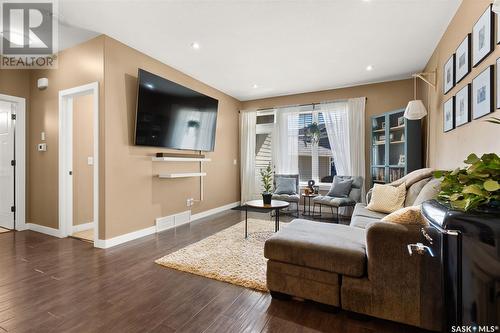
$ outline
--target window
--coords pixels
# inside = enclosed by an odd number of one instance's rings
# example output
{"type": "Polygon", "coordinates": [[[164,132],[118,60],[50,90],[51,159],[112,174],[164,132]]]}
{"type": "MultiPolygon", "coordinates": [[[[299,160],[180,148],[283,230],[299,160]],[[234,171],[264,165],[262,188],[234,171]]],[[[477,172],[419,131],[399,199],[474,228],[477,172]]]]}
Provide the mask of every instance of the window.
{"type": "MultiPolygon", "coordinates": [[[[331,150],[330,144],[326,130],[324,118],[318,106],[303,106],[298,118],[298,163],[299,177],[301,182],[306,182],[312,179],[317,183],[331,183],[336,172],[331,150]]],[[[260,170],[272,162],[272,136],[275,119],[273,110],[267,111],[260,111],[257,116],[256,135],[256,184],[260,184],[260,170]]]]}
{"type": "Polygon", "coordinates": [[[301,183],[312,179],[320,183],[331,183],[333,178],[336,173],[333,161],[330,143],[326,131],[324,118],[321,112],[313,108],[314,110],[302,112],[299,116],[299,141],[298,146],[299,174],[301,183]]]}
{"type": "Polygon", "coordinates": [[[270,112],[262,112],[257,115],[256,124],[256,130],[255,159],[255,174],[257,187],[257,192],[260,193],[263,191],[262,184],[260,177],[260,173],[261,169],[265,168],[271,163],[272,165],[272,135],[274,124],[274,114],[271,110],[270,112]]]}

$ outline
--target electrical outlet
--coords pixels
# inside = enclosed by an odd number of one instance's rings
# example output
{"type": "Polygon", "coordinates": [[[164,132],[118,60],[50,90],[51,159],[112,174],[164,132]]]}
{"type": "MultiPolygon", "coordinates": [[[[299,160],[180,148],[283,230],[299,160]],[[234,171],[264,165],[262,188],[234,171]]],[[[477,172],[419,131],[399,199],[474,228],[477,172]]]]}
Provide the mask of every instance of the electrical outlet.
{"type": "Polygon", "coordinates": [[[186,202],[188,208],[189,207],[190,207],[194,205],[194,199],[192,198],[188,198],[186,202]]]}

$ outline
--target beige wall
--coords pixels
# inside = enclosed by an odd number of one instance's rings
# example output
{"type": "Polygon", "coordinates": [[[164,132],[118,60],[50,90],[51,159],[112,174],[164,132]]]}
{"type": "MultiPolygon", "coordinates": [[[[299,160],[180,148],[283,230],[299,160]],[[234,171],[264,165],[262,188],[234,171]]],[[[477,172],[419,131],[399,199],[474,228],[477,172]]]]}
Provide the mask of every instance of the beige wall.
{"type": "Polygon", "coordinates": [[[365,142],[366,148],[365,159],[366,157],[366,183],[369,184],[370,146],[370,118],[374,115],[406,107],[409,100],[413,99],[413,80],[401,80],[395,81],[372,84],[331,90],[277,97],[243,102],[242,109],[268,108],[272,107],[299,104],[316,103],[326,101],[359,97],[367,97],[365,130],[366,136],[365,142]]]}
{"type": "MultiPolygon", "coordinates": [[[[59,68],[54,70],[32,70],[30,78],[30,85],[31,89],[30,100],[31,107],[29,117],[27,153],[29,157],[29,164],[27,170],[29,179],[27,187],[27,221],[53,228],[58,228],[58,121],[59,117],[58,102],[58,94],[60,90],[67,89],[97,81],[100,85],[100,108],[103,109],[104,77],[103,60],[104,38],[101,36],[59,53],[59,68]],[[38,152],[36,146],[40,142],[40,135],[43,130],[46,134],[47,152],[38,152]],[[36,85],[37,79],[46,76],[49,80],[49,87],[45,90],[37,90],[36,85]]],[[[100,164],[100,175],[105,165],[100,164]]],[[[103,198],[103,186],[99,190],[103,198]]]]}
{"type": "Polygon", "coordinates": [[[160,179],[153,177],[159,173],[173,170],[182,171],[197,171],[198,163],[175,163],[151,162],[151,158],[157,151],[168,151],[163,149],[134,146],[133,141],[135,119],[137,80],[138,67],[220,100],[219,105],[215,152],[206,154],[213,160],[205,165],[205,200],[193,206],[193,214],[239,201],[240,196],[239,181],[239,165],[234,165],[233,160],[238,158],[238,112],[240,105],[238,101],[160,62],[108,37],[105,37],[105,116],[104,123],[106,127],[105,140],[105,159],[106,169],[105,180],[106,224],[105,239],[152,226],[157,218],[187,210],[186,199],[190,197],[198,199],[200,195],[200,178],[172,179],[160,179]]]}
{"type": "Polygon", "coordinates": [[[73,99],[73,191],[73,225],[76,225],[93,222],[93,171],[94,173],[93,165],[88,163],[88,157],[93,158],[93,146],[94,142],[93,137],[93,95],[88,95],[78,96],[73,99]]]}
{"type": "MultiPolygon", "coordinates": [[[[444,134],[443,130],[443,103],[453,96],[481,72],[490,65],[495,64],[496,59],[500,56],[500,48],[496,46],[495,51],[484,60],[454,88],[443,96],[443,66],[469,32],[472,32],[473,25],[492,1],[488,0],[463,0],[463,1],[426,66],[425,71],[431,71],[437,68],[437,90],[430,89],[430,94],[427,94],[427,88],[421,89],[421,97],[429,106],[430,143],[429,158],[430,166],[438,168],[454,168],[463,164],[462,161],[472,152],[479,154],[489,152],[500,153],[500,140],[494,135],[498,133],[500,127],[485,122],[483,117],[444,134]]],[[[500,117],[500,112],[496,111],[492,116],[500,117]]],[[[495,95],[497,90],[493,90],[495,95]]]]}
{"type": "Polygon", "coordinates": [[[30,70],[8,69],[0,69],[0,94],[4,94],[13,96],[22,97],[28,99],[29,95],[30,70]]]}
{"type": "Polygon", "coordinates": [[[99,174],[100,180],[99,239],[106,239],[155,225],[156,218],[187,210],[186,199],[191,197],[197,200],[200,196],[200,178],[168,180],[159,180],[153,176],[159,172],[176,171],[197,171],[198,165],[194,163],[173,164],[152,162],[151,157],[158,151],[168,150],[133,146],[133,136],[135,116],[137,69],[141,68],[218,99],[219,107],[215,152],[206,154],[213,160],[205,165],[205,201],[195,203],[191,212],[196,213],[239,201],[239,164],[233,164],[233,160],[238,161],[238,119],[239,101],[137,51],[106,36],[101,36],[59,53],[59,68],[55,70],[0,71],[0,92],[29,98],[29,102],[32,106],[28,116],[28,137],[27,152],[29,160],[27,171],[28,176],[27,193],[27,222],[58,229],[58,91],[97,81],[100,85],[100,127],[99,131],[100,159],[99,174]],[[41,131],[46,133],[47,152],[38,152],[35,147],[40,141],[41,131]],[[49,88],[42,91],[36,89],[36,80],[42,77],[49,78],[49,88]]]}

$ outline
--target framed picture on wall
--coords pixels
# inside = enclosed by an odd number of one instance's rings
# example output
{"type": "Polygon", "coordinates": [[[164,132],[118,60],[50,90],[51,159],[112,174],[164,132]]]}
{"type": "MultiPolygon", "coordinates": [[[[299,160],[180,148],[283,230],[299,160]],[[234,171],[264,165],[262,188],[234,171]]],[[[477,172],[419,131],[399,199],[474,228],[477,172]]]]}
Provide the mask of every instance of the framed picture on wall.
{"type": "Polygon", "coordinates": [[[456,50],[455,55],[455,83],[458,83],[465,77],[470,73],[471,69],[471,51],[470,53],[471,45],[471,34],[469,33],[466,38],[462,41],[456,50]]]}
{"type": "Polygon", "coordinates": [[[494,14],[491,5],[489,5],[485,12],[481,16],[474,26],[472,34],[472,57],[473,67],[475,67],[493,51],[494,45],[494,28],[493,30],[494,22],[494,14]]]}
{"type": "Polygon", "coordinates": [[[500,74],[499,76],[500,68],[500,59],[499,57],[496,61],[497,70],[496,73],[496,108],[499,109],[500,109],[500,74]]]}
{"type": "Polygon", "coordinates": [[[445,63],[443,72],[444,76],[443,79],[444,85],[443,89],[445,95],[447,93],[454,87],[455,81],[455,76],[454,72],[455,66],[455,54],[454,54],[448,59],[449,60],[445,63]]]}
{"type": "Polygon", "coordinates": [[[451,131],[454,127],[454,119],[455,121],[454,112],[454,98],[456,97],[452,97],[444,103],[443,108],[443,119],[444,123],[443,124],[443,128],[444,132],[446,132],[451,131]]]}
{"type": "Polygon", "coordinates": [[[494,83],[493,81],[494,69],[494,65],[488,67],[482,72],[475,77],[472,82],[472,111],[473,119],[477,119],[486,115],[493,111],[493,93],[492,91],[494,83]]]}
{"type": "Polygon", "coordinates": [[[496,28],[497,34],[496,32],[497,40],[497,44],[500,44],[500,23],[499,25],[500,19],[500,15],[496,14],[498,15],[495,15],[497,20],[496,21],[496,28]]]}
{"type": "Polygon", "coordinates": [[[471,86],[472,85],[468,84],[456,93],[455,98],[455,126],[458,127],[467,123],[470,122],[470,107],[471,103],[470,94],[471,86]]]}

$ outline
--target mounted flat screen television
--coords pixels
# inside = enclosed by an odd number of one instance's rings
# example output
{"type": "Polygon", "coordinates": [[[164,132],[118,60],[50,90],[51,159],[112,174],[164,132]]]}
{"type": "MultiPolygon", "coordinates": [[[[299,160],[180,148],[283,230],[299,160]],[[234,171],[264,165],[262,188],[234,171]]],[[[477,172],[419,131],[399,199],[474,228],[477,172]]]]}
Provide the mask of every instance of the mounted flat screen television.
{"type": "Polygon", "coordinates": [[[182,150],[213,151],[215,144],[216,127],[218,106],[218,100],[205,95],[153,74],[139,68],[138,77],[138,92],[135,134],[135,144],[141,146],[148,146],[169,148],[182,150]]]}

